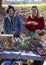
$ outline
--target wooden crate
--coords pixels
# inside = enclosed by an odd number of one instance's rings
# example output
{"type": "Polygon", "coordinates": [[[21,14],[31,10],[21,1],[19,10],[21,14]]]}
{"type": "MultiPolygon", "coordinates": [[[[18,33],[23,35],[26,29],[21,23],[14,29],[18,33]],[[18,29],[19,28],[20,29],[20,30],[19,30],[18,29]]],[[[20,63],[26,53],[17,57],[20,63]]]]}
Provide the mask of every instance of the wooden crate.
{"type": "Polygon", "coordinates": [[[11,34],[1,34],[0,37],[0,44],[2,44],[3,49],[10,49],[11,45],[12,45],[12,41],[13,35],[11,34]]]}

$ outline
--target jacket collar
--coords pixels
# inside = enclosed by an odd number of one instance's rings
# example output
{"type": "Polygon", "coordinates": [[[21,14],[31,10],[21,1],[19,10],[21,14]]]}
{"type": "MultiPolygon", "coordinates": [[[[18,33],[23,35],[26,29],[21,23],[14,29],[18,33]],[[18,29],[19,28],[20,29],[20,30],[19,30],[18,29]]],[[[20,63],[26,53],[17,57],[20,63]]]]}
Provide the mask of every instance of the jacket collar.
{"type": "MultiPolygon", "coordinates": [[[[9,20],[11,23],[11,20],[8,14],[6,16],[9,20]]],[[[16,13],[15,15],[12,17],[16,17],[16,13]]]]}

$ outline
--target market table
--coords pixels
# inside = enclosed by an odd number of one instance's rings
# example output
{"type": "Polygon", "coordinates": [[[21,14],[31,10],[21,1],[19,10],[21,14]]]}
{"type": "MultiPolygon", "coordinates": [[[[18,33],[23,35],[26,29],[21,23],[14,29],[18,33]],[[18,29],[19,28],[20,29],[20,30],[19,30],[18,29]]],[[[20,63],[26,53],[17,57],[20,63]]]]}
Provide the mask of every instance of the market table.
{"type": "Polygon", "coordinates": [[[45,60],[46,58],[46,54],[45,56],[41,56],[35,51],[27,51],[23,50],[15,51],[11,50],[9,51],[3,50],[5,51],[0,51],[0,58],[5,59],[19,59],[28,60],[26,59],[33,60],[45,60]]]}
{"type": "MultiPolygon", "coordinates": [[[[45,60],[46,59],[46,55],[45,56],[41,56],[38,54],[38,52],[35,51],[27,51],[27,50],[22,50],[22,49],[19,49],[16,51],[15,50],[9,50],[8,52],[7,50],[2,50],[2,51],[0,50],[0,58],[2,58],[2,59],[25,59],[25,60],[29,59],[29,60],[45,60]]],[[[7,35],[7,34],[6,35],[4,34],[4,35],[0,35],[0,39],[1,39],[0,46],[3,44],[1,43],[3,41],[4,46],[5,45],[5,48],[7,46],[8,43],[12,43],[14,44],[12,40],[13,40],[13,35],[7,35]],[[5,41],[5,42],[4,42],[5,41]],[[5,42],[6,42],[6,43],[5,42]],[[4,44],[5,43],[5,44],[4,44]],[[6,44],[6,45],[5,44],[6,44]]],[[[11,44],[11,45],[13,45],[11,44]]]]}

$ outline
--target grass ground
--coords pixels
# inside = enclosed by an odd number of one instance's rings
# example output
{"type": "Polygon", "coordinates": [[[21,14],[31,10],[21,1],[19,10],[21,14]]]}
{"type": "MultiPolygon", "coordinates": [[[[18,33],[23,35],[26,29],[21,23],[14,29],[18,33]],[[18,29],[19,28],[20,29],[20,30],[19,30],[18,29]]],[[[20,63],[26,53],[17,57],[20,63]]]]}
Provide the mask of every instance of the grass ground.
{"type": "MultiPolygon", "coordinates": [[[[11,4],[15,7],[30,7],[34,5],[40,7],[44,6],[45,8],[46,4],[46,3],[42,3],[38,4],[11,4]]],[[[4,4],[1,6],[6,7],[9,5],[4,5],[4,4]]]]}

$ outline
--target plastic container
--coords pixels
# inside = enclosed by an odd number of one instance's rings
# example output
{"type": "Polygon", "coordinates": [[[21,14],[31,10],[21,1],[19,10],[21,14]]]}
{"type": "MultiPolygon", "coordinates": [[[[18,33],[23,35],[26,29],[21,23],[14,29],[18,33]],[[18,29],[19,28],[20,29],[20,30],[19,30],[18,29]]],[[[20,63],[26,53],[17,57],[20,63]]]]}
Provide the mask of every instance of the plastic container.
{"type": "Polygon", "coordinates": [[[36,32],[30,32],[30,33],[31,38],[34,34],[35,35],[36,32]]]}

